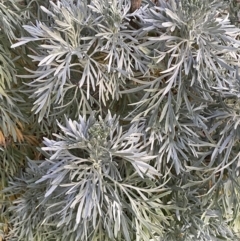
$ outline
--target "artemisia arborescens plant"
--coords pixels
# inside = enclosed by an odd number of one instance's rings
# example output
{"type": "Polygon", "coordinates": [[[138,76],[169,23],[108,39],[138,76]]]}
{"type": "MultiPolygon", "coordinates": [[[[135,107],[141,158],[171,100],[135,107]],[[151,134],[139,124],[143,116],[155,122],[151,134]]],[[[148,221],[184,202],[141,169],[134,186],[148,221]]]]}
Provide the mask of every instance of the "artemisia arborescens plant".
{"type": "Polygon", "coordinates": [[[232,11],[235,1],[195,0],[143,1],[117,0],[64,0],[58,1],[24,0],[1,0],[0,5],[0,118],[1,234],[2,239],[9,241],[202,241],[239,240],[240,222],[239,214],[240,192],[240,78],[239,74],[240,60],[240,30],[233,20],[237,10],[232,11]]]}

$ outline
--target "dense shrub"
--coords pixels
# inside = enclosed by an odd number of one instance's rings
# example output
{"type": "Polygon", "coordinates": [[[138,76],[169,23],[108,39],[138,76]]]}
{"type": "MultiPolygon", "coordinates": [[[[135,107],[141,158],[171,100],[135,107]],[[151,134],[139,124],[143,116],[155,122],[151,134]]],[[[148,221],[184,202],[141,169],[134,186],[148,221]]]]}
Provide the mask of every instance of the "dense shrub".
{"type": "Polygon", "coordinates": [[[13,241],[63,241],[67,240],[106,241],[182,241],[239,240],[240,166],[240,78],[239,74],[240,30],[236,25],[236,2],[206,0],[156,1],[143,0],[140,8],[134,9],[130,0],[66,0],[56,1],[24,0],[2,0],[0,4],[0,62],[0,153],[2,238],[13,241]]]}

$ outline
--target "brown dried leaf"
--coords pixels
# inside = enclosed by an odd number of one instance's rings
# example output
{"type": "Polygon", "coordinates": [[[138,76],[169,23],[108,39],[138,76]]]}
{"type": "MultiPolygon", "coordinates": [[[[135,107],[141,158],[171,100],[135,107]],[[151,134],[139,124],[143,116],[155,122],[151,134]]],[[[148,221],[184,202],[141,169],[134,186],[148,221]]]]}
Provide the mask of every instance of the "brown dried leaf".
{"type": "Polygon", "coordinates": [[[32,145],[35,146],[39,146],[39,142],[36,136],[30,135],[24,135],[24,138],[27,143],[32,145]]]}
{"type": "Polygon", "coordinates": [[[0,129],[0,146],[6,147],[6,144],[5,137],[0,129]]]}

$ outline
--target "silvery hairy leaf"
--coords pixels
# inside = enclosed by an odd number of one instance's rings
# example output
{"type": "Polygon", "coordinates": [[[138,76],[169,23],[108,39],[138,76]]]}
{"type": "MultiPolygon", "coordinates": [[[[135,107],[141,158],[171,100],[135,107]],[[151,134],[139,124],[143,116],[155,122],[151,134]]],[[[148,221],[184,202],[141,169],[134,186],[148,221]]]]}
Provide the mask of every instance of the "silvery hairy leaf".
{"type": "Polygon", "coordinates": [[[239,79],[240,31],[237,27],[237,0],[149,0],[136,1],[126,0],[56,0],[50,1],[28,0],[3,0],[0,4],[0,113],[0,174],[1,178],[0,207],[0,236],[10,241],[66,241],[101,241],[184,241],[239,240],[240,166],[240,84],[239,79]]]}

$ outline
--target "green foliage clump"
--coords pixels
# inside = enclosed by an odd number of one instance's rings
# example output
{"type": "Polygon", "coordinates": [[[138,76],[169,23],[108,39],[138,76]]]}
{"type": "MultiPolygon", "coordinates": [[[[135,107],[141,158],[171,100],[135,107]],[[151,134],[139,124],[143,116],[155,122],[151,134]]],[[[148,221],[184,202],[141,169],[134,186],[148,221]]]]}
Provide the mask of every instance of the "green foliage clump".
{"type": "Polygon", "coordinates": [[[1,206],[2,238],[13,241],[76,241],[80,240],[93,241],[196,241],[239,240],[240,224],[239,212],[240,194],[240,78],[239,74],[240,60],[240,29],[228,18],[233,14],[226,1],[204,0],[143,1],[140,8],[131,13],[131,0],[89,0],[33,1],[3,0],[0,4],[0,62],[0,144],[1,206]]]}

